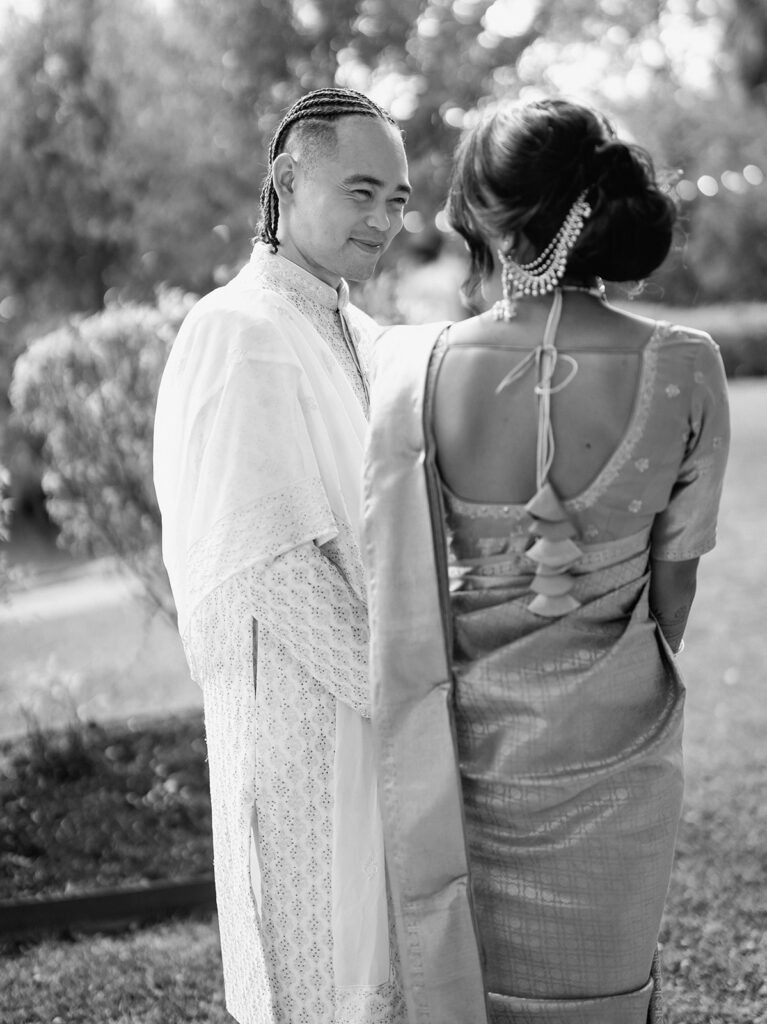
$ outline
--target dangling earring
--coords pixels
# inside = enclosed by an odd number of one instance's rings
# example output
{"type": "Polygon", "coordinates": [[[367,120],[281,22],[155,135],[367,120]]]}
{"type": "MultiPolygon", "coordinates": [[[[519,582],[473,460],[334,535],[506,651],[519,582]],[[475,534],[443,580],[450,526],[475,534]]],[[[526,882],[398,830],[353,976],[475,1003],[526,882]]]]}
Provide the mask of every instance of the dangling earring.
{"type": "Polygon", "coordinates": [[[511,267],[514,263],[510,253],[510,247],[505,250],[499,247],[497,254],[501,267],[502,299],[495,302],[492,308],[493,318],[498,321],[502,320],[509,323],[517,315],[516,300],[521,297],[521,293],[516,292],[512,287],[513,281],[511,267]]]}
{"type": "Polygon", "coordinates": [[[565,273],[568,255],[575,245],[582,231],[585,221],[592,212],[584,190],[576,199],[555,237],[533,261],[522,265],[515,262],[508,253],[499,250],[498,255],[502,265],[502,278],[503,298],[493,306],[493,315],[496,320],[511,320],[516,314],[516,300],[524,296],[539,296],[553,291],[565,273]]]}

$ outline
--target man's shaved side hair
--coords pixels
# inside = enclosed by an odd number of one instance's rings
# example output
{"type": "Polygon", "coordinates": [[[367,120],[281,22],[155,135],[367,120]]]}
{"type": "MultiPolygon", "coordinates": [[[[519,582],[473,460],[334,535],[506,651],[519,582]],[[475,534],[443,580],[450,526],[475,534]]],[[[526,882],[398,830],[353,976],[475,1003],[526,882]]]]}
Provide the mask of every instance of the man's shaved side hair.
{"type": "Polygon", "coordinates": [[[295,123],[289,129],[281,151],[298,156],[302,162],[305,171],[311,172],[320,160],[335,154],[338,141],[335,121],[318,120],[312,119],[295,123]]]}

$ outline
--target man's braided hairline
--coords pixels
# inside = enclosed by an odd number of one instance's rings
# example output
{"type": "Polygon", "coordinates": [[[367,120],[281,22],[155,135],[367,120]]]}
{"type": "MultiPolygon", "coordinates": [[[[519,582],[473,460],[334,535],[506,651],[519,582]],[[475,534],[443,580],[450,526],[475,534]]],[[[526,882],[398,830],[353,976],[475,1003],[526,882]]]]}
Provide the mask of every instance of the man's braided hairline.
{"type": "Polygon", "coordinates": [[[279,203],[272,177],[272,169],[275,158],[283,151],[289,132],[294,125],[314,122],[328,124],[348,116],[362,116],[380,119],[396,127],[396,122],[387,112],[363,94],[352,90],[329,88],[312,92],[297,101],[289,110],[277,127],[271,138],[268,157],[268,168],[260,196],[261,215],[257,232],[257,239],[271,246],[272,252],[277,252],[278,247],[277,232],[279,220],[279,203]]]}

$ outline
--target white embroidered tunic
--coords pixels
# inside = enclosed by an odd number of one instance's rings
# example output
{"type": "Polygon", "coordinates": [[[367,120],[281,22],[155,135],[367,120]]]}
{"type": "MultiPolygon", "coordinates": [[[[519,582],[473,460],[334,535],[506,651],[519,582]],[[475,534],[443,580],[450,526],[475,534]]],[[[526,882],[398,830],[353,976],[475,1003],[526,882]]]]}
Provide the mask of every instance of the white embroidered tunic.
{"type": "Polygon", "coordinates": [[[360,938],[354,934],[354,913],[338,924],[343,856],[364,860],[349,898],[353,904],[368,881],[383,890],[383,865],[374,844],[357,849],[339,834],[339,764],[348,766],[354,742],[366,743],[354,716],[369,717],[368,636],[365,585],[358,544],[360,469],[367,396],[354,343],[376,326],[352,306],[344,283],[338,292],[259,243],[250,262],[232,282],[199,302],[182,328],[166,370],[158,403],[155,458],[156,485],[163,515],[164,553],[179,612],[179,623],[193,674],[203,688],[211,783],[217,899],[228,1009],[240,1024],[404,1024],[406,1018],[395,963],[385,943],[369,942],[375,924],[360,911],[360,938]],[[372,945],[363,985],[339,961],[340,934],[347,946],[372,945]],[[350,748],[338,727],[344,721],[355,738],[350,748]],[[347,743],[343,758],[336,743],[347,743]]]}

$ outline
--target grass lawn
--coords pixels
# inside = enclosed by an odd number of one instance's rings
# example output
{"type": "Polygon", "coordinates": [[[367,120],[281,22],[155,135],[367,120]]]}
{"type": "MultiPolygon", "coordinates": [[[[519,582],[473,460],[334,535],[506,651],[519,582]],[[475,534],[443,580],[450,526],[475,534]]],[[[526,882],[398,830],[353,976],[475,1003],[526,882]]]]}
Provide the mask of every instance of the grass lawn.
{"type": "Polygon", "coordinates": [[[72,942],[41,943],[19,956],[0,960],[0,1003],[2,1024],[225,1024],[233,1022],[223,1006],[223,985],[216,922],[185,921],[136,931],[120,936],[84,936],[72,942]]]}
{"type": "MultiPolygon", "coordinates": [[[[767,503],[767,381],[744,380],[732,384],[733,448],[723,504],[718,548],[702,562],[698,593],[681,662],[688,689],[686,747],[688,790],[662,935],[668,1024],[767,1024],[767,810],[763,796],[767,774],[763,752],[767,714],[761,683],[767,662],[767,531],[764,526],[767,503]]],[[[229,1019],[223,1009],[221,967],[215,922],[179,922],[116,936],[81,936],[74,942],[43,942],[0,960],[0,1000],[3,1024],[222,1024],[229,1019]]]]}

